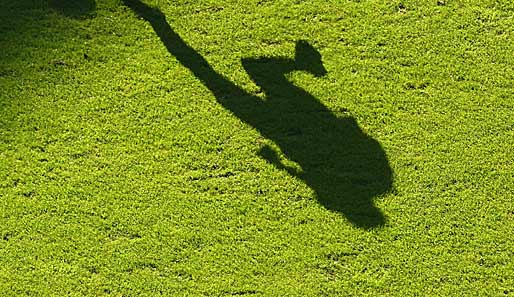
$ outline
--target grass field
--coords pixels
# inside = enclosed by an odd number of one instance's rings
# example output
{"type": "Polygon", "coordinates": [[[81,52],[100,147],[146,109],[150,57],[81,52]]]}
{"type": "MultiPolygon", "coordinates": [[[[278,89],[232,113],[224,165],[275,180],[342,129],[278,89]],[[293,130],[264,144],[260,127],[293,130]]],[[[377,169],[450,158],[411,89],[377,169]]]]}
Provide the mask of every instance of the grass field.
{"type": "Polygon", "coordinates": [[[0,295],[226,296],[335,296],[358,295],[385,296],[514,296],[514,3],[506,0],[361,1],[311,0],[177,0],[74,0],[0,0],[0,295]]]}

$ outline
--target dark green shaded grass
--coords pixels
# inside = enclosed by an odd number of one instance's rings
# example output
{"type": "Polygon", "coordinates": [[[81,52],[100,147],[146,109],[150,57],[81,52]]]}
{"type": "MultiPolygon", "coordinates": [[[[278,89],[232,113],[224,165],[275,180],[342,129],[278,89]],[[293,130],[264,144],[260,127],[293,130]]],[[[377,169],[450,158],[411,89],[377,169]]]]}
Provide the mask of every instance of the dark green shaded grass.
{"type": "MultiPolygon", "coordinates": [[[[514,136],[513,5],[506,1],[449,1],[443,6],[436,2],[406,1],[401,5],[379,1],[355,2],[323,1],[202,1],[154,2],[180,36],[209,62],[210,66],[248,92],[262,96],[242,66],[240,59],[262,57],[294,57],[295,42],[303,38],[320,51],[328,75],[319,79],[301,71],[288,74],[288,80],[310,93],[338,116],[355,118],[361,130],[382,145],[394,174],[394,190],[372,200],[386,218],[385,225],[367,230],[354,226],[343,213],[327,210],[304,182],[260,158],[259,150],[265,145],[280,149],[223,107],[203,85],[168,52],[148,23],[117,1],[98,1],[92,11],[68,14],[44,2],[2,0],[0,14],[0,203],[0,289],[3,295],[155,295],[160,293],[170,295],[506,295],[514,293],[513,240],[514,136]]],[[[283,160],[293,168],[299,164],[283,160]]]]}

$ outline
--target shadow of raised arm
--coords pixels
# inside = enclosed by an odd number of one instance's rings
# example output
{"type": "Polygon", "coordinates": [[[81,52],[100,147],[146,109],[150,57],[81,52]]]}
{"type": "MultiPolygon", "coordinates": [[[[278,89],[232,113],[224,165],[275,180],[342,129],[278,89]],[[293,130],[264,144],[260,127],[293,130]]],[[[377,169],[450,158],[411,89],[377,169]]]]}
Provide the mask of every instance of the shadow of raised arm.
{"type": "Polygon", "coordinates": [[[133,10],[139,16],[150,23],[155,32],[167,49],[183,66],[187,68],[214,94],[218,101],[229,96],[244,96],[246,93],[223,76],[215,71],[204,58],[204,57],[183,41],[181,37],[176,33],[168,23],[162,12],[145,4],[138,0],[123,0],[124,4],[133,10]]]}

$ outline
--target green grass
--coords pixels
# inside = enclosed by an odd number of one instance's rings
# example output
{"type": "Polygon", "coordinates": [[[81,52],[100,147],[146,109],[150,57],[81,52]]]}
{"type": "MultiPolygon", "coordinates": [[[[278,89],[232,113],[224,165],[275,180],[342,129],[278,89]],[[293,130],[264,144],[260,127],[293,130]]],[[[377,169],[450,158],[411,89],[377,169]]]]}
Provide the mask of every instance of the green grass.
{"type": "Polygon", "coordinates": [[[159,0],[144,2],[157,9],[145,14],[134,0],[118,1],[0,0],[0,295],[71,295],[278,296],[411,295],[493,296],[514,295],[514,41],[514,3],[499,0],[395,1],[278,0],[274,1],[159,0]],[[323,71],[297,71],[316,64],[316,55],[298,55],[298,40],[309,42],[321,56],[323,71]]]}

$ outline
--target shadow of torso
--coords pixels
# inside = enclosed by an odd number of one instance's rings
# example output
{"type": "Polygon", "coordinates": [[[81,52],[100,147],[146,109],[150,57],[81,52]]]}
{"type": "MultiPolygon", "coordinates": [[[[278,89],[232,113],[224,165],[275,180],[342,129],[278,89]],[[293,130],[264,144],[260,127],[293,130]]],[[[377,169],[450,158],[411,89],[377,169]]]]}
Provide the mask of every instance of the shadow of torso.
{"type": "Polygon", "coordinates": [[[302,168],[299,172],[282,164],[273,149],[265,147],[260,154],[276,166],[305,181],[306,184],[314,190],[320,203],[328,209],[343,213],[352,224],[364,228],[371,228],[384,224],[385,218],[378,208],[373,205],[373,198],[388,191],[392,183],[392,173],[386,155],[378,142],[363,133],[354,118],[348,116],[338,117],[317,99],[307,92],[288,81],[286,74],[296,69],[294,60],[278,58],[243,59],[243,66],[257,85],[260,86],[265,95],[265,100],[241,111],[235,106],[225,106],[230,110],[235,111],[236,115],[254,127],[265,137],[275,142],[288,159],[297,163],[302,168]]]}

